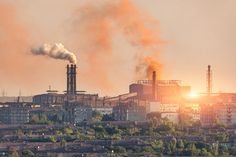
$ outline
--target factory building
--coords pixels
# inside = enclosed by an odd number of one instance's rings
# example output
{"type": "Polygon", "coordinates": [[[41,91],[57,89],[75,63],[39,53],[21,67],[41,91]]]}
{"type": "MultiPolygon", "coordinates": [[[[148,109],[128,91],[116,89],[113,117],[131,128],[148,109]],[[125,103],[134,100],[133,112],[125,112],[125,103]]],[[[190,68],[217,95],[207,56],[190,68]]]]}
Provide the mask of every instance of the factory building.
{"type": "Polygon", "coordinates": [[[161,118],[166,118],[170,120],[172,122],[177,124],[178,122],[179,124],[179,113],[180,105],[178,104],[162,104],[159,102],[151,102],[153,101],[149,102],[146,106],[147,113],[157,112],[161,114],[161,118]]]}
{"type": "Polygon", "coordinates": [[[30,107],[25,103],[17,102],[16,103],[12,102],[13,103],[5,103],[1,105],[0,110],[0,122],[6,124],[24,124],[29,122],[29,111],[30,107]]]}
{"type": "Polygon", "coordinates": [[[129,87],[129,92],[132,93],[137,93],[137,98],[141,100],[147,100],[158,101],[162,103],[177,103],[181,102],[182,98],[189,94],[190,92],[190,86],[183,86],[181,85],[181,81],[175,80],[156,80],[156,74],[157,73],[153,72],[153,80],[140,80],[136,82],[138,83],[131,84],[129,87]]]}
{"type": "Polygon", "coordinates": [[[113,107],[114,120],[115,119],[117,121],[145,121],[146,119],[146,107],[141,105],[137,105],[136,103],[129,103],[127,104],[120,104],[117,106],[113,107]]]}
{"type": "Polygon", "coordinates": [[[62,104],[63,104],[65,100],[65,95],[63,94],[51,93],[47,93],[45,94],[35,95],[33,98],[33,103],[38,104],[40,104],[42,106],[62,106],[62,104]]]}
{"type": "Polygon", "coordinates": [[[236,94],[232,93],[222,93],[215,95],[211,95],[210,97],[206,97],[201,101],[205,102],[209,102],[208,103],[200,105],[200,121],[202,126],[211,126],[217,123],[220,123],[225,125],[228,126],[236,125],[236,94]]]}
{"type": "Polygon", "coordinates": [[[70,101],[77,102],[85,105],[89,105],[96,106],[98,101],[98,94],[86,94],[85,91],[77,91],[76,88],[76,65],[74,64],[70,64],[72,65],[67,65],[67,70],[66,74],[67,82],[67,89],[65,92],[65,94],[58,94],[58,91],[49,89],[48,91],[47,89],[47,93],[43,94],[35,95],[33,98],[33,103],[41,105],[43,107],[52,107],[57,106],[62,107],[65,102],[70,101]]]}
{"type": "Polygon", "coordinates": [[[202,126],[205,127],[214,125],[214,124],[216,121],[216,116],[214,108],[215,107],[211,104],[202,104],[200,110],[200,121],[202,126]]]}
{"type": "Polygon", "coordinates": [[[75,124],[85,121],[90,121],[92,117],[92,107],[88,105],[85,105],[77,103],[72,103],[66,102],[63,107],[64,111],[63,117],[63,121],[66,122],[70,123],[75,124]]]}
{"type": "Polygon", "coordinates": [[[220,103],[218,104],[215,105],[216,112],[215,110],[216,114],[216,117],[218,122],[222,124],[224,124],[228,126],[231,126],[236,125],[236,103],[220,103]]]}

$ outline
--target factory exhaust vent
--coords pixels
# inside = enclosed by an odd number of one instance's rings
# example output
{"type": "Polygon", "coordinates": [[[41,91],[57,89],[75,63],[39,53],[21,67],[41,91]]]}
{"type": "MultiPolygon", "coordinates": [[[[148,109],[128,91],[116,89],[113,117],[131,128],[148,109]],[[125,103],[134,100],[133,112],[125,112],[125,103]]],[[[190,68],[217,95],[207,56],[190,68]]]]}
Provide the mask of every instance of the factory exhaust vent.
{"type": "Polygon", "coordinates": [[[207,90],[206,88],[207,92],[207,95],[208,97],[211,96],[212,90],[212,72],[211,67],[212,66],[208,65],[207,72],[207,88],[206,86],[207,90]]]}
{"type": "Polygon", "coordinates": [[[76,64],[69,64],[71,65],[67,65],[67,94],[76,94],[76,64]]]}
{"type": "Polygon", "coordinates": [[[153,100],[156,100],[156,71],[153,71],[152,80],[152,92],[153,100]]]}

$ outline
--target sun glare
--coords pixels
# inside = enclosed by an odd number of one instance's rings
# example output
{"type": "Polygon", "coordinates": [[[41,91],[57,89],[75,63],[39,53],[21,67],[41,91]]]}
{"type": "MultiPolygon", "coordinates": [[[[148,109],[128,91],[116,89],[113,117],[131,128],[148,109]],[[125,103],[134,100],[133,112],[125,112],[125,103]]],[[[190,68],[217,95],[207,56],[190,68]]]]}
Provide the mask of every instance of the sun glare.
{"type": "Polygon", "coordinates": [[[194,92],[190,92],[192,93],[189,93],[189,98],[197,98],[199,96],[198,93],[194,92]]]}

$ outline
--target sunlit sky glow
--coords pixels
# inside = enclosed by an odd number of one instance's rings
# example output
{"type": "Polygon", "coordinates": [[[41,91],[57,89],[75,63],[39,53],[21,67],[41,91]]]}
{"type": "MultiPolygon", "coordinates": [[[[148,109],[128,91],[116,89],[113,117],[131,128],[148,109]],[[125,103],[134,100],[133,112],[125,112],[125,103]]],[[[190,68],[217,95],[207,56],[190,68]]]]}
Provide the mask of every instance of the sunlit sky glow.
{"type": "MultiPolygon", "coordinates": [[[[81,0],[36,0],[32,1],[24,0],[0,0],[0,6],[5,5],[9,6],[16,14],[16,15],[9,25],[15,25],[15,27],[7,28],[4,27],[4,21],[0,21],[0,90],[6,90],[9,95],[17,95],[20,88],[23,95],[29,95],[44,92],[50,85],[62,92],[65,88],[65,67],[67,62],[32,56],[29,51],[32,46],[44,43],[50,43],[61,42],[70,50],[77,53],[78,61],[78,88],[93,93],[99,93],[102,95],[114,95],[128,92],[128,85],[134,81],[133,76],[131,74],[133,69],[132,57],[129,53],[132,49],[120,35],[116,34],[114,41],[114,50],[117,60],[111,60],[111,67],[114,69],[110,69],[111,78],[117,86],[109,93],[104,91],[96,86],[91,80],[94,78],[89,77],[85,71],[86,67],[86,60],[83,60],[83,49],[79,48],[66,32],[70,31],[69,25],[71,17],[76,10],[82,5],[89,1],[81,0]],[[29,41],[28,50],[21,51],[18,49],[12,49],[18,44],[25,43],[29,41]],[[8,31],[14,32],[14,39],[12,45],[7,42],[8,31]],[[8,46],[13,51],[19,51],[16,55],[8,53],[8,46]],[[16,33],[24,29],[24,35],[16,33]],[[17,59],[23,56],[25,56],[25,59],[17,59]]],[[[236,0],[150,0],[146,1],[142,0],[132,0],[133,4],[141,11],[153,17],[159,21],[160,25],[159,29],[161,38],[168,43],[161,46],[161,62],[164,66],[163,79],[168,79],[181,80],[184,84],[192,86],[193,91],[200,92],[205,92],[206,80],[206,72],[208,64],[212,65],[213,75],[213,92],[235,92],[236,82],[235,62],[236,54],[236,12],[235,8],[236,4],[236,0]]],[[[90,0],[91,3],[99,4],[103,0],[90,0]]],[[[0,14],[6,14],[1,9],[0,14]]]]}

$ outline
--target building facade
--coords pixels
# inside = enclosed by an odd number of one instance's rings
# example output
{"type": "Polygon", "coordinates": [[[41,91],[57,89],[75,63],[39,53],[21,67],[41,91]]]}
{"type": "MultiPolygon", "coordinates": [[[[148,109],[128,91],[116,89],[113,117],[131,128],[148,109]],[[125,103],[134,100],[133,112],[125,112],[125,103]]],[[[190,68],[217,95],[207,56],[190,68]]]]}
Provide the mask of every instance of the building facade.
{"type": "Polygon", "coordinates": [[[92,107],[90,106],[77,103],[67,103],[69,102],[65,103],[63,107],[64,109],[63,120],[64,122],[68,122],[72,124],[76,124],[84,121],[90,121],[92,118],[92,107]]]}
{"type": "Polygon", "coordinates": [[[130,85],[129,88],[130,93],[137,93],[137,98],[141,100],[153,100],[153,92],[155,92],[155,100],[156,100],[162,103],[177,103],[181,102],[182,98],[187,95],[190,91],[190,86],[182,86],[180,81],[176,80],[157,80],[155,84],[151,83],[154,81],[150,80],[139,80],[138,82],[130,85]],[[155,88],[152,87],[155,86],[155,88]]]}
{"type": "Polygon", "coordinates": [[[120,104],[117,106],[113,107],[113,109],[114,119],[118,121],[142,121],[146,120],[146,107],[144,106],[139,105],[131,103],[132,104],[120,104]]]}
{"type": "Polygon", "coordinates": [[[1,122],[5,124],[24,124],[29,122],[29,107],[24,103],[8,103],[6,104],[1,106],[0,109],[0,122],[1,122]]]}
{"type": "Polygon", "coordinates": [[[218,122],[225,125],[230,126],[236,125],[236,103],[229,102],[227,103],[220,103],[215,105],[216,112],[215,110],[216,116],[217,122],[218,122]]]}

